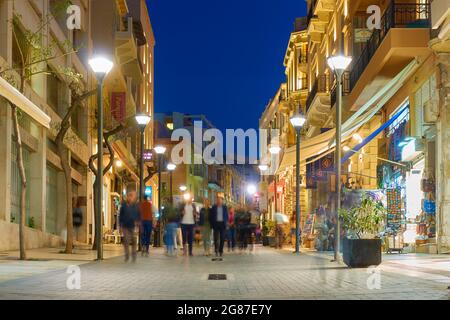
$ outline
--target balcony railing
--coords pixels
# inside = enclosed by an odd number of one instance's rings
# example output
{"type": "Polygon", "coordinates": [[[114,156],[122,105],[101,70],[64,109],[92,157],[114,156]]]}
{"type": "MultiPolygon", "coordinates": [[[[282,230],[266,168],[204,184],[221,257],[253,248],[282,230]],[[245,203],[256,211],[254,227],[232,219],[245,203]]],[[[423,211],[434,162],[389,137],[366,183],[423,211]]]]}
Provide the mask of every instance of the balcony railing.
{"type": "Polygon", "coordinates": [[[329,92],[329,76],[327,75],[321,75],[317,77],[309,94],[306,103],[306,111],[308,112],[309,108],[310,108],[315,96],[319,93],[325,93],[329,92]]]}
{"type": "Polygon", "coordinates": [[[350,74],[350,89],[353,89],[366,67],[388,33],[391,28],[430,28],[431,23],[430,16],[430,4],[428,3],[423,4],[407,3],[396,3],[392,0],[381,19],[380,25],[380,29],[374,29],[369,39],[362,50],[361,54],[352,67],[350,74]]]}
{"type": "Polygon", "coordinates": [[[314,17],[314,13],[316,5],[318,0],[312,0],[310,5],[308,9],[307,20],[307,24],[309,25],[310,20],[314,17]]]}
{"type": "MultiPolygon", "coordinates": [[[[343,74],[342,81],[342,91],[343,95],[346,95],[350,93],[350,74],[348,71],[343,74]]],[[[331,89],[330,88],[331,94],[330,93],[331,107],[332,105],[333,107],[336,102],[337,96],[337,85],[336,78],[333,73],[333,75],[331,89]]]]}

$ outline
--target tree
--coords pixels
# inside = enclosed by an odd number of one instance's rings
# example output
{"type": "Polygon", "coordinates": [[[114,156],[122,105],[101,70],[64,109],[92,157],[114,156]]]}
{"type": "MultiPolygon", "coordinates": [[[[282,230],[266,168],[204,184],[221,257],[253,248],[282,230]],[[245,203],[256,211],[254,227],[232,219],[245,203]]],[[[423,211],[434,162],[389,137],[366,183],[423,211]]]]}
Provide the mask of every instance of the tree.
{"type": "MultiPolygon", "coordinates": [[[[76,108],[80,106],[82,101],[92,95],[96,91],[83,92],[82,85],[82,76],[71,68],[59,67],[56,71],[48,69],[47,65],[50,61],[79,52],[69,41],[61,42],[53,39],[44,45],[47,35],[43,33],[58,14],[62,14],[71,2],[66,0],[60,0],[51,12],[43,16],[35,30],[22,30],[20,24],[21,16],[15,12],[11,23],[14,44],[18,54],[18,62],[11,67],[0,71],[0,75],[17,88],[20,92],[24,94],[26,84],[34,77],[40,74],[44,74],[65,77],[72,94],[71,104],[68,108],[58,131],[56,141],[58,152],[66,181],[67,205],[67,230],[66,253],[72,253],[73,228],[72,223],[72,195],[71,168],[68,149],[63,143],[70,126],[70,120],[76,108]],[[60,48],[64,53],[56,54],[56,48],[60,48]]],[[[25,237],[26,203],[27,181],[23,158],[23,149],[19,123],[20,112],[15,104],[11,104],[14,138],[17,150],[17,163],[21,180],[19,226],[20,260],[26,260],[25,237]]]]}
{"type": "MultiPolygon", "coordinates": [[[[129,127],[123,124],[119,124],[119,125],[111,130],[104,133],[104,142],[107,148],[104,152],[104,154],[109,154],[109,161],[103,170],[102,174],[105,175],[109,171],[113,164],[115,159],[115,153],[112,147],[110,139],[111,138],[120,133],[125,131],[129,127]]],[[[91,156],[89,160],[89,167],[97,179],[99,175],[98,169],[94,165],[94,163],[99,156],[99,154],[97,153],[91,156]]],[[[94,204],[98,196],[98,191],[96,187],[96,181],[93,185],[94,193],[94,204]]],[[[96,206],[94,206],[94,224],[101,223],[103,221],[97,221],[97,215],[96,206]]],[[[98,239],[94,237],[93,250],[97,249],[98,239]]]]}

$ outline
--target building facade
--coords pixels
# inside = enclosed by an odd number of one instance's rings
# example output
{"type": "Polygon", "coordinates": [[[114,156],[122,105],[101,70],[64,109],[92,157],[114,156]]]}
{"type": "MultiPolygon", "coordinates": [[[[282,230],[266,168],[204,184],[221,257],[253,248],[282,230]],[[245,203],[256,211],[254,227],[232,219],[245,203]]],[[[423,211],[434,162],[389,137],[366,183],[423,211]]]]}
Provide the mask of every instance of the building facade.
{"type": "MultiPolygon", "coordinates": [[[[65,181],[55,143],[57,131],[70,103],[72,96],[69,80],[59,70],[70,68],[82,76],[81,88],[86,92],[96,89],[96,80],[88,64],[89,57],[101,51],[107,53],[114,62],[114,68],[105,80],[104,93],[105,117],[105,134],[121,124],[126,129],[111,137],[111,144],[116,159],[105,176],[103,214],[104,232],[117,228],[117,210],[123,193],[128,188],[135,188],[137,183],[138,132],[131,118],[139,111],[153,116],[153,48],[155,43],[144,0],[118,0],[107,6],[101,1],[72,0],[80,10],[80,28],[68,28],[66,8],[59,8],[61,4],[54,0],[24,1],[18,0],[0,0],[0,71],[20,64],[19,56],[25,33],[38,31],[41,49],[51,47],[53,53],[47,63],[40,63],[39,68],[52,71],[33,76],[25,84],[24,92],[15,91],[6,81],[11,75],[0,74],[0,129],[3,139],[0,144],[0,149],[4,155],[0,164],[0,250],[13,250],[19,247],[18,221],[21,181],[16,160],[17,149],[14,143],[10,103],[14,103],[20,110],[20,130],[24,146],[23,153],[27,181],[26,218],[26,248],[61,245],[64,241],[66,232],[66,206],[65,181]],[[70,43],[74,51],[68,50],[60,44],[70,43]]],[[[78,199],[83,213],[83,224],[74,235],[77,242],[92,243],[94,234],[93,205],[93,186],[95,179],[89,168],[89,160],[96,151],[96,96],[92,95],[84,101],[81,108],[77,108],[71,119],[71,127],[66,135],[65,144],[70,151],[73,197],[78,199]]],[[[147,149],[153,147],[153,132],[150,125],[145,135],[147,149]]],[[[105,155],[104,164],[109,163],[110,155],[105,155]]],[[[17,78],[18,74],[11,74],[17,78]]]]}
{"type": "MultiPolygon", "coordinates": [[[[336,79],[327,62],[328,57],[340,54],[352,57],[352,62],[343,77],[342,168],[343,204],[348,205],[352,194],[360,194],[371,191],[396,200],[396,209],[387,205],[389,215],[386,224],[401,240],[401,246],[417,252],[445,252],[448,245],[447,199],[444,146],[446,139],[445,109],[447,104],[445,69],[448,65],[448,36],[447,32],[448,12],[444,1],[357,1],[345,0],[337,1],[316,0],[307,2],[308,14],[296,42],[292,32],[284,62],[286,69],[287,80],[265,111],[260,121],[260,127],[279,129],[281,153],[269,163],[276,164],[270,175],[263,175],[263,181],[268,181],[268,210],[273,211],[274,198],[278,200],[280,210],[290,215],[293,210],[292,194],[295,190],[295,181],[292,177],[295,160],[294,134],[288,119],[300,107],[307,120],[301,132],[301,204],[303,223],[308,215],[324,212],[330,217],[335,213],[334,139],[335,135],[336,79]],[[370,27],[367,22],[372,18],[367,9],[369,5],[377,5],[380,10],[379,26],[370,27]],[[290,59],[293,43],[297,43],[297,53],[307,47],[307,58],[290,59]],[[301,89],[305,79],[307,84],[303,92],[292,95],[292,89],[301,89]],[[432,32],[431,16],[435,20],[432,26],[439,30],[432,32]],[[289,61],[297,63],[297,67],[289,67],[289,61]],[[279,119],[283,111],[287,120],[279,119]],[[432,9],[440,13],[432,14],[432,9]]],[[[268,146],[275,142],[268,140],[268,146]]]]}

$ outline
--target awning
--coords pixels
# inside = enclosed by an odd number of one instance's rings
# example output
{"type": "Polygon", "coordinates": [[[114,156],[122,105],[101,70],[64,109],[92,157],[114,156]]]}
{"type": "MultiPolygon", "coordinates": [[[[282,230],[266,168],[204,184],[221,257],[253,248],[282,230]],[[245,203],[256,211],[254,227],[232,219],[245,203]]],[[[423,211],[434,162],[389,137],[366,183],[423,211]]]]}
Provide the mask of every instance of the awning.
{"type": "MultiPolygon", "coordinates": [[[[356,112],[346,121],[342,124],[342,141],[346,140],[352,136],[353,132],[357,130],[371,119],[384,105],[403,86],[405,82],[419,66],[419,61],[415,59],[402,70],[356,112]]],[[[313,157],[317,157],[313,161],[334,151],[336,130],[335,128],[305,141],[301,141],[300,156],[300,161],[302,166],[306,164],[306,159],[313,157]]],[[[285,150],[283,157],[277,170],[277,174],[290,166],[294,166],[296,162],[296,154],[295,152],[296,146],[294,145],[285,150]]]]}
{"type": "Polygon", "coordinates": [[[46,128],[50,128],[51,118],[42,110],[21,93],[14,87],[1,77],[0,78],[0,95],[7,99],[9,102],[15,105],[37,122],[46,128]]]}
{"type": "MultiPolygon", "coordinates": [[[[380,90],[357,111],[348,119],[342,124],[342,136],[345,137],[353,133],[353,132],[372,119],[375,114],[389,101],[404,84],[407,79],[416,71],[420,64],[418,60],[414,59],[401,71],[380,90]]],[[[335,145],[335,134],[329,142],[330,147],[335,145]]],[[[333,129],[334,133],[335,129],[333,129]]]]}
{"type": "Polygon", "coordinates": [[[360,150],[367,144],[371,141],[398,119],[409,106],[405,106],[385,123],[373,132],[359,144],[355,146],[352,150],[345,154],[340,163],[344,163],[351,157],[360,150]]]}

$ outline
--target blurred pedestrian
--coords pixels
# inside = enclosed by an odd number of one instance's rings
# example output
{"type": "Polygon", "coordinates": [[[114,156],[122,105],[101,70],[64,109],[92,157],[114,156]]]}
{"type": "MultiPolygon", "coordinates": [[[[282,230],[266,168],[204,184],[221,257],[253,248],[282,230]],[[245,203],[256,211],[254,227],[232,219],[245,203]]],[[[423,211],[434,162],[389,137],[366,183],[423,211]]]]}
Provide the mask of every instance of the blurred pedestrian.
{"type": "Polygon", "coordinates": [[[225,236],[228,220],[228,212],[227,208],[223,203],[223,199],[221,195],[217,195],[216,200],[216,204],[212,207],[210,217],[210,222],[213,229],[215,250],[216,257],[218,256],[223,257],[223,252],[225,236]]]}
{"type": "Polygon", "coordinates": [[[176,254],[174,248],[176,241],[176,234],[178,225],[176,221],[176,216],[172,215],[168,216],[167,221],[165,224],[165,235],[164,233],[166,248],[167,255],[171,256],[175,256],[176,254]]]}
{"type": "Polygon", "coordinates": [[[249,233],[248,238],[249,236],[250,248],[252,252],[254,249],[256,238],[257,227],[259,226],[260,222],[260,212],[255,208],[250,208],[249,206],[249,213],[250,217],[249,226],[249,233]]]}
{"type": "Polygon", "coordinates": [[[276,232],[276,248],[281,249],[283,248],[284,239],[285,237],[284,228],[289,222],[289,220],[285,214],[278,212],[276,214],[275,212],[276,232]]]}
{"type": "Polygon", "coordinates": [[[228,220],[227,237],[227,243],[228,251],[234,251],[236,244],[236,236],[235,217],[235,212],[234,208],[230,207],[229,210],[228,220]]]}
{"type": "Polygon", "coordinates": [[[238,244],[240,252],[247,249],[248,245],[248,233],[250,221],[250,213],[243,208],[240,208],[236,213],[235,220],[236,224],[236,228],[238,236],[238,244]]]}
{"type": "Polygon", "coordinates": [[[123,202],[120,209],[119,222],[122,234],[123,234],[123,242],[125,257],[125,263],[129,260],[130,256],[129,247],[131,244],[131,251],[132,261],[135,262],[136,260],[136,244],[135,229],[139,227],[140,214],[138,206],[136,200],[137,200],[136,191],[130,191],[127,195],[126,201],[123,202]]]}
{"type": "Polygon", "coordinates": [[[183,243],[183,252],[186,256],[189,250],[189,256],[193,256],[193,250],[194,228],[197,217],[197,210],[192,198],[188,200],[187,199],[181,209],[181,224],[183,243]]]}
{"type": "Polygon", "coordinates": [[[211,234],[210,213],[211,209],[209,199],[205,197],[204,201],[204,205],[202,209],[200,211],[200,216],[199,223],[201,230],[202,239],[204,248],[204,255],[206,256],[210,256],[211,238],[211,234]]]}
{"type": "Polygon", "coordinates": [[[151,237],[152,233],[154,217],[153,218],[154,213],[152,204],[149,200],[149,196],[145,196],[143,201],[140,205],[141,221],[141,239],[142,253],[141,251],[142,256],[149,256],[149,250],[151,237]]]}
{"type": "Polygon", "coordinates": [[[78,236],[79,228],[82,226],[83,222],[83,212],[81,208],[81,199],[78,197],[73,197],[72,204],[73,208],[72,217],[73,221],[72,219],[73,226],[75,230],[75,238],[73,242],[73,247],[75,246],[75,242],[78,240],[78,236]]]}

